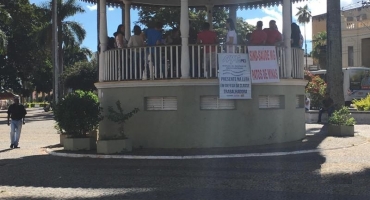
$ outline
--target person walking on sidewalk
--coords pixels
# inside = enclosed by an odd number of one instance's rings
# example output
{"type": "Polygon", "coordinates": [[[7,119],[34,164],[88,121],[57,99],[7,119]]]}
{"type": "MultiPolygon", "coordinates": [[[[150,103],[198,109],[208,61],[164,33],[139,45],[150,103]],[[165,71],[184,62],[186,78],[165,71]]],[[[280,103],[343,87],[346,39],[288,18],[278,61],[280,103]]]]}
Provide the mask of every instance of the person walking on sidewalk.
{"type": "Polygon", "coordinates": [[[21,133],[22,125],[23,124],[25,124],[25,116],[27,113],[25,107],[19,103],[19,97],[17,94],[14,98],[14,102],[13,104],[9,106],[7,113],[8,114],[7,121],[8,126],[11,125],[10,137],[11,143],[10,148],[19,148],[18,146],[21,133]],[[11,119],[11,124],[10,121],[10,117],[11,119]]]}

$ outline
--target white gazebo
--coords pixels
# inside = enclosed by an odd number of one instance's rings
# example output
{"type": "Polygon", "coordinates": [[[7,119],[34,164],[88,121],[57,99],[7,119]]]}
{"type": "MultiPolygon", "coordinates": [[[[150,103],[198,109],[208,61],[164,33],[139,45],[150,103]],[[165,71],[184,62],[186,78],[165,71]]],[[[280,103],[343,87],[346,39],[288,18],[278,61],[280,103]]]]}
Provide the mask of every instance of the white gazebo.
{"type": "MultiPolygon", "coordinates": [[[[131,119],[126,126],[127,136],[133,140],[133,147],[156,148],[192,148],[229,147],[276,143],[297,140],[303,138],[305,134],[304,103],[304,88],[306,83],[303,79],[303,50],[291,47],[292,2],[297,2],[302,0],[231,0],[227,1],[217,0],[103,0],[81,0],[92,3],[98,3],[100,48],[99,61],[99,81],[96,85],[103,108],[114,105],[115,101],[120,100],[124,109],[129,110],[137,107],[141,111],[131,119]],[[284,45],[276,48],[280,79],[278,83],[253,84],[251,100],[226,100],[218,98],[218,65],[217,61],[206,62],[207,53],[203,45],[189,44],[189,8],[206,9],[208,21],[212,25],[212,9],[221,8],[229,10],[229,17],[235,20],[237,9],[250,9],[279,5],[283,5],[283,35],[284,45]],[[121,7],[124,11],[125,36],[128,40],[131,34],[130,19],[130,9],[148,6],[159,7],[181,7],[180,29],[182,45],[162,45],[154,48],[150,47],[130,48],[107,50],[108,39],[106,10],[107,6],[121,7]]],[[[100,125],[99,135],[109,136],[116,130],[115,126],[107,120],[103,120],[100,125]]],[[[248,47],[243,44],[233,46],[235,53],[248,53],[248,47]]],[[[217,54],[225,51],[224,45],[213,45],[217,54]]]]}

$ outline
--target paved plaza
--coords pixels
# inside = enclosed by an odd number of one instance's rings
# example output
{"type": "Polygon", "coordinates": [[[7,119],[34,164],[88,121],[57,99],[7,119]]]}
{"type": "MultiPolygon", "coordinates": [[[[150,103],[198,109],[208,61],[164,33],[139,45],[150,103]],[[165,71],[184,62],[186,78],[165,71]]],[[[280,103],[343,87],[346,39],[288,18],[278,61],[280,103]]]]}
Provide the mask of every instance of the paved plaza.
{"type": "Polygon", "coordinates": [[[155,154],[196,155],[198,151],[202,153],[219,154],[237,153],[242,154],[259,153],[287,152],[288,155],[274,156],[263,156],[238,158],[198,159],[174,160],[140,160],[118,159],[76,158],[52,156],[45,153],[45,148],[59,143],[59,136],[54,128],[55,123],[52,119],[52,113],[46,113],[41,109],[29,109],[27,121],[23,128],[19,145],[20,149],[9,149],[9,128],[6,124],[6,115],[5,111],[0,111],[0,199],[126,199],[173,199],[177,200],[210,199],[214,200],[237,199],[272,199],[276,200],[291,199],[309,200],[326,199],[339,200],[343,199],[365,200],[370,199],[370,125],[355,125],[356,136],[351,138],[344,138],[326,137],[324,125],[307,125],[307,136],[304,140],[286,144],[227,149],[220,149],[207,151],[193,150],[173,152],[166,150],[140,150],[132,152],[144,155],[155,154]],[[289,154],[289,152],[302,152],[295,154],[289,154]],[[306,151],[314,149],[311,153],[306,151]]]}

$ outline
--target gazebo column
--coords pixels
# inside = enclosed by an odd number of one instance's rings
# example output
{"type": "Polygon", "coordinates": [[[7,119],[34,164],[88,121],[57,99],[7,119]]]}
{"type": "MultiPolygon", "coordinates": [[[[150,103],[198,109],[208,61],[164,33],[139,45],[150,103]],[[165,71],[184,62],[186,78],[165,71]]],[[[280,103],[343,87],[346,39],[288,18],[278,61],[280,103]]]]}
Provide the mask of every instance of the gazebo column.
{"type": "Polygon", "coordinates": [[[210,25],[210,30],[213,30],[213,5],[206,5],[207,11],[207,21],[210,25]]]}
{"type": "Polygon", "coordinates": [[[229,19],[230,17],[233,21],[235,26],[236,26],[237,10],[237,6],[230,6],[229,9],[229,19]]]}
{"type": "Polygon", "coordinates": [[[131,35],[130,19],[130,15],[131,1],[127,0],[122,1],[124,2],[124,13],[125,29],[125,36],[126,40],[130,40],[129,39],[131,35]]]}
{"type": "Polygon", "coordinates": [[[283,0],[283,37],[285,49],[285,77],[283,78],[291,78],[292,72],[292,57],[291,38],[291,28],[292,18],[291,9],[292,7],[291,0],[283,0]]]}
{"type": "Polygon", "coordinates": [[[181,6],[180,23],[180,27],[182,42],[181,61],[181,78],[190,78],[189,74],[190,72],[189,48],[188,42],[189,34],[189,15],[188,0],[181,0],[181,6]]]}
{"type": "Polygon", "coordinates": [[[100,20],[99,27],[99,34],[100,44],[99,63],[99,82],[103,82],[104,80],[104,69],[105,61],[104,52],[106,51],[107,47],[108,40],[107,37],[107,25],[106,6],[106,0],[100,0],[100,2],[99,7],[100,5],[99,14],[100,17],[99,22],[100,20]]]}
{"type": "Polygon", "coordinates": [[[122,4],[121,9],[121,16],[122,20],[121,24],[125,24],[125,12],[124,8],[125,8],[124,4],[122,4]]]}

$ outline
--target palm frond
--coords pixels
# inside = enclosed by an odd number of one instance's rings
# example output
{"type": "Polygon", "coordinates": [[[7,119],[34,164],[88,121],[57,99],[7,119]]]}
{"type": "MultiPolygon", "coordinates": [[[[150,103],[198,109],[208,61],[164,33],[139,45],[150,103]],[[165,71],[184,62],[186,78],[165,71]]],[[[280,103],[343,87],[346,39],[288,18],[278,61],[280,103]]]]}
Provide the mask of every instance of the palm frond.
{"type": "Polygon", "coordinates": [[[67,21],[63,22],[63,28],[70,29],[68,30],[72,33],[76,40],[77,41],[80,43],[84,40],[86,36],[86,32],[80,23],[71,21],[67,21]]]}

